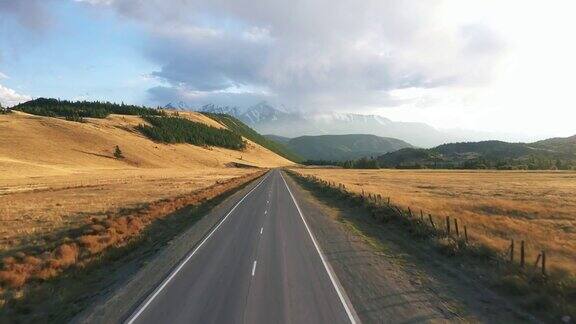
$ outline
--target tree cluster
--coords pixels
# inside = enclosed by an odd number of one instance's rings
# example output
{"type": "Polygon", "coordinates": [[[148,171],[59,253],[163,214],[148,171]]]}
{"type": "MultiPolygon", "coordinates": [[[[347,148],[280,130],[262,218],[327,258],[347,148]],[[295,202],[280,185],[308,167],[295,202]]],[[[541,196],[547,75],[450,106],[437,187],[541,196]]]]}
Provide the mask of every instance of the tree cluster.
{"type": "Polygon", "coordinates": [[[376,159],[363,157],[363,158],[356,160],[338,161],[316,160],[308,160],[301,163],[307,165],[330,166],[336,166],[341,167],[347,169],[379,169],[380,167],[378,162],[376,159]]]}
{"type": "Polygon", "coordinates": [[[104,118],[111,114],[134,115],[163,115],[165,113],[158,109],[147,108],[143,106],[139,106],[96,101],[92,102],[88,101],[73,101],[43,98],[39,98],[18,105],[12,108],[26,113],[43,116],[54,117],[63,117],[69,120],[83,122],[85,118],[104,118]]]}
{"type": "Polygon", "coordinates": [[[227,129],[220,129],[179,117],[157,116],[141,116],[151,125],[139,125],[138,128],[144,135],[155,141],[166,143],[186,143],[201,146],[215,146],[237,150],[245,148],[246,145],[241,136],[227,129]]]}
{"type": "Polygon", "coordinates": [[[211,113],[203,112],[203,114],[225,125],[229,129],[262,146],[283,157],[295,162],[299,162],[303,159],[288,149],[285,145],[276,142],[261,135],[239,120],[227,114],[211,113]]]}

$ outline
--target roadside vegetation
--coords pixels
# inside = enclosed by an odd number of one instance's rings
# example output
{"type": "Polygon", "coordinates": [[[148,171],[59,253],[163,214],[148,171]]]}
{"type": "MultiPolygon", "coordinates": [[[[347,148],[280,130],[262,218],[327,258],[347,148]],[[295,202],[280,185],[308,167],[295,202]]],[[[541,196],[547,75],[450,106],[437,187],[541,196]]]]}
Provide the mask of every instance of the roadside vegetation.
{"type": "Polygon", "coordinates": [[[117,104],[108,102],[72,101],[47,98],[38,98],[12,107],[12,109],[35,115],[51,117],[62,117],[68,120],[74,121],[83,122],[85,118],[105,118],[111,114],[134,115],[152,115],[161,116],[165,113],[158,109],[153,109],[142,106],[129,105],[123,104],[117,104]]]}
{"type": "Polygon", "coordinates": [[[158,142],[167,143],[186,143],[201,146],[215,146],[237,150],[244,149],[246,145],[241,136],[232,130],[213,127],[202,123],[194,122],[184,118],[179,117],[159,116],[144,116],[141,117],[151,125],[138,125],[138,130],[151,139],[158,142]]]}
{"type": "Polygon", "coordinates": [[[537,266],[531,261],[521,265],[517,259],[510,259],[510,251],[497,250],[471,238],[462,231],[456,232],[444,226],[443,222],[397,205],[378,194],[366,191],[360,193],[349,190],[347,186],[341,183],[323,180],[310,175],[302,175],[295,171],[289,171],[290,175],[305,188],[313,192],[317,197],[334,205],[347,206],[364,210],[365,219],[347,219],[342,221],[351,222],[359,233],[373,240],[391,239],[378,235],[378,231],[389,230],[391,226],[394,231],[405,232],[409,237],[410,244],[415,251],[427,251],[430,247],[432,252],[425,252],[428,258],[444,262],[447,266],[456,267],[481,283],[495,289],[528,311],[549,322],[569,321],[576,317],[576,277],[568,272],[557,269],[543,270],[542,260],[537,266]],[[434,252],[437,256],[429,255],[434,252]]]}
{"type": "Polygon", "coordinates": [[[302,158],[293,152],[283,144],[276,142],[261,135],[237,119],[227,114],[220,114],[203,112],[201,113],[219,122],[231,130],[254,142],[285,158],[294,162],[298,162],[302,161],[302,158]]]}

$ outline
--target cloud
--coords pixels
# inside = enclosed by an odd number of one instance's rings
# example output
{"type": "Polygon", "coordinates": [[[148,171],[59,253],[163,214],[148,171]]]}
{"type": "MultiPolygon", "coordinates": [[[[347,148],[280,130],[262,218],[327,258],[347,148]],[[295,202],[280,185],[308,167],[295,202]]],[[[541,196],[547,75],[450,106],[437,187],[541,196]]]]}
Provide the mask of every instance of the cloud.
{"type": "MultiPolygon", "coordinates": [[[[152,73],[173,88],[172,94],[198,92],[215,94],[206,98],[220,97],[227,89],[241,87],[264,88],[279,101],[290,106],[313,106],[319,109],[344,107],[349,108],[390,104],[389,91],[405,88],[430,88],[464,84],[475,85],[490,81],[492,67],[505,48],[494,31],[478,23],[447,22],[436,17],[436,13],[446,1],[390,0],[369,0],[360,2],[353,0],[332,1],[326,0],[262,3],[256,0],[203,0],[187,1],[89,0],[91,4],[111,7],[121,15],[144,24],[150,38],[143,53],[161,68],[152,73]]],[[[155,101],[160,100],[166,92],[156,89],[148,92],[155,101]]],[[[252,97],[262,97],[256,93],[252,97]]]]}
{"type": "Polygon", "coordinates": [[[197,108],[208,103],[217,103],[220,105],[229,106],[246,107],[252,105],[256,102],[265,101],[274,101],[274,98],[264,93],[254,92],[211,91],[196,91],[180,87],[168,86],[159,86],[151,88],[147,91],[151,101],[155,105],[163,106],[168,103],[176,104],[181,102],[188,108],[197,108]]]}
{"type": "Polygon", "coordinates": [[[15,105],[19,103],[27,101],[31,99],[31,97],[29,96],[17,93],[15,90],[11,89],[0,84],[0,103],[4,107],[10,107],[15,105]]]}
{"type": "Polygon", "coordinates": [[[27,28],[36,32],[42,32],[54,22],[52,16],[49,12],[48,8],[51,4],[52,0],[22,0],[14,1],[8,0],[10,1],[0,1],[0,16],[11,17],[19,24],[27,28]]]}

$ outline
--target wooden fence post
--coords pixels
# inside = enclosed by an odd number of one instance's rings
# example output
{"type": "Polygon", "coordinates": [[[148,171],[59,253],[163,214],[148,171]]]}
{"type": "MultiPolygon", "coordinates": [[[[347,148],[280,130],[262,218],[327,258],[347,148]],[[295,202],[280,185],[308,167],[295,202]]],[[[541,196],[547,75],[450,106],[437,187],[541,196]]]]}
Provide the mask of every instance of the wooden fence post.
{"type": "Polygon", "coordinates": [[[388,197],[387,200],[387,204],[390,205],[390,197],[388,197]]]}
{"type": "Polygon", "coordinates": [[[424,222],[424,218],[422,209],[420,209],[420,219],[423,223],[424,222]]]}
{"type": "Polygon", "coordinates": [[[520,266],[522,269],[525,265],[525,241],[523,240],[521,241],[520,254],[520,266]]]}
{"type": "Polygon", "coordinates": [[[539,261],[540,263],[541,255],[542,254],[538,254],[537,258],[535,262],[534,267],[538,267],[539,261]]]}
{"type": "Polygon", "coordinates": [[[459,237],[459,231],[458,222],[456,218],[455,217],[454,221],[456,236],[459,237]]]}
{"type": "Polygon", "coordinates": [[[468,243],[468,238],[467,227],[468,226],[464,225],[464,230],[465,242],[468,243]]]}
{"type": "Polygon", "coordinates": [[[450,235],[451,230],[450,225],[450,220],[449,216],[446,216],[446,229],[447,235],[450,235]]]}
{"type": "Polygon", "coordinates": [[[511,239],[510,250],[510,263],[513,263],[514,259],[514,239],[511,239]]]}
{"type": "Polygon", "coordinates": [[[408,212],[410,217],[412,218],[413,217],[410,207],[408,207],[408,212]]]}
{"type": "Polygon", "coordinates": [[[431,225],[435,230],[436,228],[435,224],[432,218],[432,215],[430,214],[428,214],[429,220],[431,224],[431,225]]]}

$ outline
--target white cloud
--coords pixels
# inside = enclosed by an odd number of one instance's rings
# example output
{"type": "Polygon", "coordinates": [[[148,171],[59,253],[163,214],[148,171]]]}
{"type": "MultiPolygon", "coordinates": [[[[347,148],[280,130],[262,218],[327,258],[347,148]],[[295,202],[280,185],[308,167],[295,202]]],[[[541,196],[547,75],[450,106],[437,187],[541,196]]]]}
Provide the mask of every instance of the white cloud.
{"type": "MultiPolygon", "coordinates": [[[[572,95],[573,79],[576,72],[576,45],[572,35],[576,22],[572,17],[576,4],[573,0],[536,1],[388,0],[299,0],[291,1],[227,0],[76,0],[92,7],[116,11],[121,19],[130,19],[141,26],[148,39],[138,50],[159,68],[155,71],[141,71],[162,81],[162,86],[149,89],[148,94],[153,102],[188,100],[196,104],[211,101],[240,105],[264,99],[296,109],[375,112],[405,120],[423,121],[442,128],[458,127],[489,130],[566,135],[576,132],[572,121],[576,119],[576,97],[572,95]]],[[[0,1],[0,6],[12,10],[24,23],[31,24],[22,14],[26,6],[0,1]]],[[[39,0],[31,0],[32,8],[44,8],[39,0]]]]}
{"type": "Polygon", "coordinates": [[[10,107],[15,105],[19,103],[27,101],[31,99],[31,97],[29,96],[17,93],[15,90],[11,89],[0,84],[0,103],[5,107],[10,107]]]}
{"type": "Polygon", "coordinates": [[[117,0],[113,1],[89,1],[112,6],[120,14],[144,25],[151,37],[144,53],[161,68],[153,74],[179,89],[187,88],[192,91],[218,91],[238,87],[264,88],[280,102],[297,108],[359,110],[374,106],[384,106],[390,103],[389,91],[409,87],[429,88],[450,85],[475,85],[489,82],[496,62],[501,58],[505,49],[497,34],[491,29],[471,19],[465,21],[445,20],[438,16],[446,1],[425,2],[414,0],[371,0],[359,2],[354,0],[331,1],[327,0],[264,3],[256,0],[233,1],[217,0],[160,1],[117,0]]]}
{"type": "Polygon", "coordinates": [[[8,79],[9,77],[5,74],[1,72],[0,73],[0,79],[8,79]]]}

